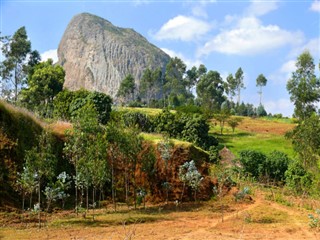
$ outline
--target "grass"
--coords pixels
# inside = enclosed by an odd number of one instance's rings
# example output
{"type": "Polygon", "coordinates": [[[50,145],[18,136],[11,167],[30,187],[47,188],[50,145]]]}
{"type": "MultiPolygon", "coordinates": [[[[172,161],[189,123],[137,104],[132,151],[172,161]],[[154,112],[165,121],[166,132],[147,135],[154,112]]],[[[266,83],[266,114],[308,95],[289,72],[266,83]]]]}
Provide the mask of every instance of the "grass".
{"type": "Polygon", "coordinates": [[[272,134],[251,133],[245,132],[238,132],[236,133],[232,133],[220,135],[221,134],[214,134],[214,136],[218,138],[221,147],[225,146],[231,150],[238,157],[239,152],[243,150],[255,150],[260,151],[267,154],[275,150],[280,151],[286,153],[289,157],[294,158],[295,154],[293,150],[291,142],[284,137],[284,136],[272,134]]]}
{"type": "Polygon", "coordinates": [[[55,220],[50,223],[50,226],[57,227],[61,227],[84,226],[92,227],[107,226],[113,226],[126,224],[126,225],[138,223],[146,223],[153,222],[166,219],[163,214],[149,214],[142,211],[136,210],[131,210],[124,212],[113,212],[111,213],[101,212],[95,215],[94,220],[92,215],[87,215],[86,218],[73,216],[71,217],[60,218],[55,220]]]}
{"type": "MultiPolygon", "coordinates": [[[[162,111],[162,109],[152,108],[140,108],[134,107],[136,108],[130,107],[119,107],[118,109],[119,111],[123,111],[138,112],[143,113],[150,116],[154,116],[161,113],[162,111]]],[[[173,110],[170,110],[171,113],[175,113],[177,111],[173,110]]]]}

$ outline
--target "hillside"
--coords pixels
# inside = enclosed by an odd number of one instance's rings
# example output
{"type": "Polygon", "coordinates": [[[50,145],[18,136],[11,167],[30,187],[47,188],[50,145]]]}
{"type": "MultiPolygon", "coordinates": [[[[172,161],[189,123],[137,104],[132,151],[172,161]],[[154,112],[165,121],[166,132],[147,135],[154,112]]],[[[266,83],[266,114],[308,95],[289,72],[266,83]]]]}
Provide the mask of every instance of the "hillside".
{"type": "Polygon", "coordinates": [[[106,93],[114,98],[123,79],[129,74],[133,76],[138,87],[143,72],[146,68],[155,69],[159,67],[163,70],[169,61],[169,56],[160,49],[148,42],[148,40],[132,29],[116,27],[108,21],[97,16],[87,13],[84,13],[74,16],[68,25],[60,42],[58,52],[59,64],[61,64],[66,72],[64,87],[73,90],[78,90],[82,88],[92,91],[97,91],[106,93]]]}

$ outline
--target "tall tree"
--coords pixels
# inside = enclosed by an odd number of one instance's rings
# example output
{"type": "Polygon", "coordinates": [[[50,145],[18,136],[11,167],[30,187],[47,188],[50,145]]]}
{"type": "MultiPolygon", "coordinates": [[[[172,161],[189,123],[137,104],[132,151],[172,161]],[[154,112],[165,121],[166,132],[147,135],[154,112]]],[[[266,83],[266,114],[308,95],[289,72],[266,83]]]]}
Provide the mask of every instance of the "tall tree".
{"type": "Polygon", "coordinates": [[[226,79],[225,89],[226,93],[230,96],[230,100],[232,104],[233,102],[233,97],[234,97],[236,93],[235,94],[236,88],[236,82],[234,76],[233,78],[233,74],[229,74],[226,79]]]}
{"type": "Polygon", "coordinates": [[[134,100],[135,82],[134,77],[130,74],[126,76],[121,83],[117,93],[117,97],[123,98],[122,99],[122,103],[132,101],[134,100]]]}
{"type": "Polygon", "coordinates": [[[147,102],[148,107],[151,99],[155,99],[156,97],[159,93],[160,87],[162,83],[162,72],[160,68],[158,68],[152,71],[151,69],[147,68],[143,73],[140,83],[140,88],[139,90],[141,98],[145,99],[146,103],[147,102]]]}
{"type": "Polygon", "coordinates": [[[262,87],[266,86],[267,82],[267,81],[266,77],[262,74],[261,74],[257,77],[256,82],[256,86],[259,87],[260,87],[260,89],[258,93],[259,93],[260,97],[260,105],[262,105],[262,100],[261,102],[262,96],[262,87]]]}
{"type": "Polygon", "coordinates": [[[245,88],[244,87],[244,83],[243,81],[244,77],[243,72],[241,68],[242,67],[240,67],[235,74],[235,90],[237,91],[238,97],[237,103],[240,104],[240,97],[241,89],[245,88]]]}
{"type": "MultiPolygon", "coordinates": [[[[186,71],[186,66],[182,60],[176,57],[175,58],[171,58],[169,62],[166,67],[165,77],[164,92],[165,98],[170,96],[171,94],[171,99],[176,98],[180,95],[181,96],[186,96],[186,84],[184,80],[184,75],[186,71]]],[[[168,104],[172,105],[172,102],[168,104]]]]}
{"type": "Polygon", "coordinates": [[[28,63],[25,62],[27,56],[31,51],[31,43],[28,39],[27,33],[25,27],[21,27],[16,31],[12,37],[6,37],[1,39],[3,43],[2,50],[3,55],[5,56],[5,60],[1,64],[1,78],[6,81],[10,81],[14,88],[13,93],[13,99],[15,103],[17,100],[18,92],[21,87],[26,74],[24,70],[24,66],[28,63]]]}
{"type": "Polygon", "coordinates": [[[213,110],[217,111],[219,110],[222,103],[225,99],[224,100],[223,94],[224,90],[223,81],[218,71],[209,71],[209,72],[203,75],[197,85],[196,91],[199,98],[202,106],[211,111],[213,110]]]}
{"type": "Polygon", "coordinates": [[[316,103],[318,103],[320,99],[320,80],[315,75],[315,66],[314,61],[311,55],[308,51],[304,51],[298,58],[296,62],[296,71],[292,73],[291,79],[287,83],[287,89],[290,95],[290,100],[294,103],[295,107],[294,111],[297,118],[298,118],[302,121],[311,116],[316,110],[316,103]]]}
{"type": "Polygon", "coordinates": [[[34,111],[36,111],[41,115],[47,117],[53,117],[53,101],[55,96],[62,90],[64,81],[65,73],[62,67],[58,65],[53,65],[52,59],[50,59],[45,62],[40,63],[29,70],[30,71],[28,79],[28,87],[22,90],[22,101],[26,107],[34,111]]]}

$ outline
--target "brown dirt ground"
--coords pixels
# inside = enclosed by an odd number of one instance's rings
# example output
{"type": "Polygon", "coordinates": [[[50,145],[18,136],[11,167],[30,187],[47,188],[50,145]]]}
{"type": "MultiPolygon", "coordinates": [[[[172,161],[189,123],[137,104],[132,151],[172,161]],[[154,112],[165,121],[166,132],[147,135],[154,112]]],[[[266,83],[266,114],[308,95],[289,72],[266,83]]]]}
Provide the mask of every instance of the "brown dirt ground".
{"type": "Polygon", "coordinates": [[[191,211],[186,211],[179,209],[165,214],[165,220],[158,220],[154,222],[127,225],[105,226],[89,227],[74,226],[46,227],[41,229],[33,228],[22,228],[6,227],[0,228],[0,239],[58,239],[83,240],[104,239],[109,240],[138,239],[163,240],[161,239],[174,240],[190,240],[219,239],[223,240],[240,239],[261,239],[265,240],[270,239],[292,240],[315,239],[320,239],[320,232],[310,228],[308,225],[308,218],[307,216],[310,211],[293,207],[287,207],[274,202],[265,200],[264,196],[259,193],[252,197],[253,201],[245,203],[230,203],[226,206],[222,221],[222,213],[214,203],[218,202],[207,202],[204,207],[191,211]]]}
{"type": "Polygon", "coordinates": [[[280,135],[283,135],[288,131],[292,130],[295,126],[295,124],[278,122],[265,120],[263,119],[255,119],[249,118],[245,117],[247,118],[243,118],[243,120],[237,128],[238,129],[249,132],[258,133],[268,133],[280,135]]]}

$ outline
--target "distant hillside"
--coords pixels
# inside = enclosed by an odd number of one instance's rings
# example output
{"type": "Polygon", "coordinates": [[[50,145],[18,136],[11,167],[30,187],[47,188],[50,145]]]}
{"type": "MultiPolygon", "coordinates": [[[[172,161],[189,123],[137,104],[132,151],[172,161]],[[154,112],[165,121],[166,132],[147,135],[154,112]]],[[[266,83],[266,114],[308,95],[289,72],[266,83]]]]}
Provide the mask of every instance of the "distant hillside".
{"type": "Polygon", "coordinates": [[[131,29],[116,27],[106,20],[97,16],[87,13],[83,13],[73,17],[66,29],[59,45],[58,52],[59,62],[66,71],[66,78],[64,86],[69,89],[76,90],[82,88],[93,91],[98,91],[103,92],[113,97],[115,97],[121,82],[128,74],[132,74],[136,81],[136,85],[139,86],[139,80],[141,79],[143,71],[147,68],[155,69],[159,67],[164,69],[170,58],[167,54],[147,41],[143,36],[131,29]]]}

